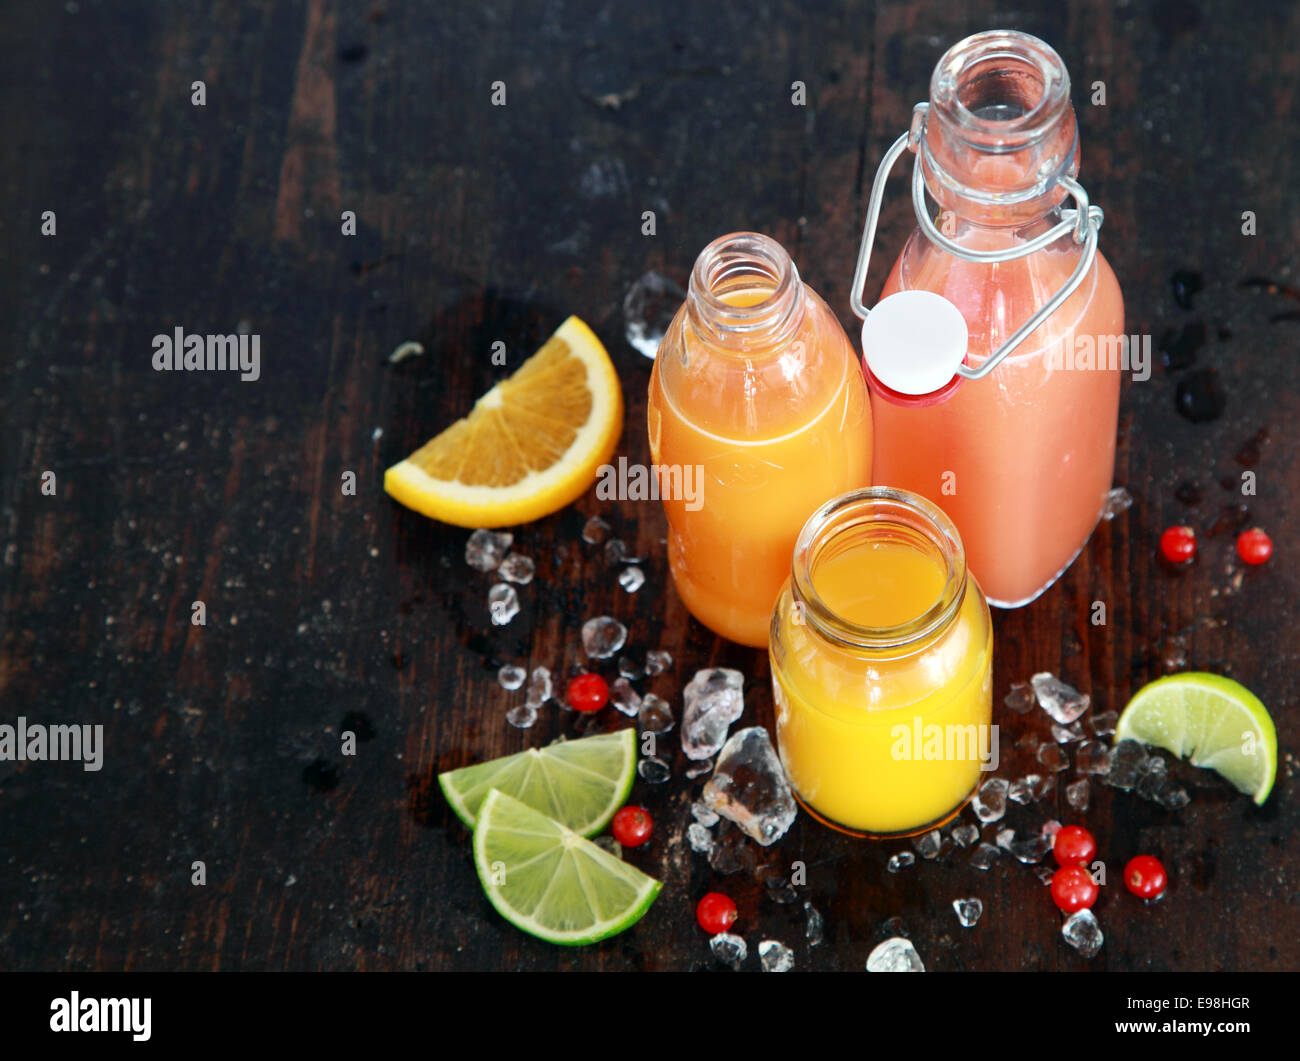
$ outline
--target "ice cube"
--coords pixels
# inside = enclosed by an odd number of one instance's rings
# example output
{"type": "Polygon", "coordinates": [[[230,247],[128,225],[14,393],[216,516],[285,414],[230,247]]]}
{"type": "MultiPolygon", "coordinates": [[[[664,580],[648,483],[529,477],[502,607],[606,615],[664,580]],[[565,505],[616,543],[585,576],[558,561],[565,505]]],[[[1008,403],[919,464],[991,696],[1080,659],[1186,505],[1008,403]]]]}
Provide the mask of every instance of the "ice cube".
{"type": "Polygon", "coordinates": [[[1015,841],[1016,831],[1008,826],[998,830],[995,837],[997,846],[1004,850],[1009,850],[1011,844],[1015,841]]]}
{"type": "Polygon", "coordinates": [[[610,525],[604,520],[596,515],[587,520],[583,527],[581,534],[584,541],[589,544],[599,544],[603,543],[610,529],[610,525]]]}
{"type": "Polygon", "coordinates": [[[951,832],[951,837],[954,843],[963,848],[970,847],[979,840],[979,828],[967,822],[954,827],[951,832]]]}
{"type": "Polygon", "coordinates": [[[496,532],[484,529],[478,529],[473,532],[467,542],[465,554],[466,563],[477,570],[486,572],[496,569],[513,543],[513,534],[506,532],[496,532]]]}
{"type": "Polygon", "coordinates": [[[713,852],[714,842],[712,834],[707,827],[699,822],[692,822],[687,828],[687,836],[688,842],[693,851],[708,856],[713,852]]]}
{"type": "Polygon", "coordinates": [[[528,704],[514,706],[506,714],[506,721],[511,725],[523,729],[530,728],[536,721],[538,712],[536,708],[528,704]]]}
{"type": "Polygon", "coordinates": [[[1093,733],[1098,736],[1105,736],[1113,734],[1118,720],[1118,713],[1114,711],[1108,711],[1103,713],[1090,716],[1089,725],[1093,733]]]}
{"type": "Polygon", "coordinates": [[[1089,740],[1080,745],[1075,754],[1076,769],[1079,774],[1092,775],[1104,775],[1110,768],[1110,748],[1105,744],[1099,741],[1089,740]]]}
{"type": "Polygon", "coordinates": [[[534,669],[529,679],[526,695],[526,705],[535,708],[539,707],[551,698],[553,694],[552,677],[548,668],[540,666],[534,669]]]}
{"type": "Polygon", "coordinates": [[[1049,866],[1038,865],[1034,868],[1033,872],[1039,882],[1050,887],[1056,871],[1049,866]]]}
{"type": "Polygon", "coordinates": [[[1157,793],[1155,799],[1164,809],[1176,810],[1186,806],[1190,803],[1190,797],[1186,789],[1179,783],[1166,779],[1165,783],[1157,793]]]}
{"type": "Polygon", "coordinates": [[[628,566],[619,574],[618,581],[621,587],[628,593],[636,593],[643,585],[645,581],[645,576],[641,568],[637,566],[628,566]]]}
{"type": "Polygon", "coordinates": [[[527,671],[522,667],[507,664],[498,669],[498,681],[503,688],[509,691],[517,690],[522,686],[527,676],[527,671]]]}
{"type": "Polygon", "coordinates": [[[1036,700],[1032,688],[1028,682],[1013,682],[1010,688],[1010,692],[1004,697],[1004,703],[1006,707],[1015,713],[1021,715],[1028,713],[1035,704],[1036,700]]]}
{"type": "Polygon", "coordinates": [[[739,671],[722,668],[711,668],[697,672],[683,691],[684,708],[681,733],[682,747],[687,757],[698,760],[711,757],[723,746],[729,725],[743,714],[743,678],[739,671]]]}
{"type": "Polygon", "coordinates": [[[668,781],[671,775],[671,768],[665,760],[656,756],[650,756],[640,760],[638,764],[638,772],[642,779],[651,784],[660,784],[668,781]]]}
{"type": "Polygon", "coordinates": [[[584,650],[588,657],[595,659],[606,659],[615,655],[625,644],[627,636],[627,628],[620,622],[608,616],[598,616],[587,621],[582,628],[581,637],[584,650]]]}
{"type": "Polygon", "coordinates": [[[1059,744],[1063,744],[1083,740],[1084,736],[1080,723],[1076,722],[1070,726],[1063,726],[1054,722],[1051,725],[1051,733],[1055,741],[1059,744]]]}
{"type": "Polygon", "coordinates": [[[982,822],[986,823],[998,821],[1006,814],[1006,800],[1009,789],[1007,781],[1000,778],[991,778],[983,783],[972,799],[972,808],[977,818],[982,822]]]}
{"type": "Polygon", "coordinates": [[[609,700],[619,712],[630,717],[635,717],[639,714],[643,700],[632,687],[626,677],[620,677],[615,680],[610,687],[609,700]]]}
{"type": "Polygon", "coordinates": [[[983,902],[977,898],[972,897],[968,898],[960,898],[953,901],[952,905],[959,921],[962,926],[968,928],[974,927],[978,922],[983,912],[983,902]]]}
{"type": "Polygon", "coordinates": [[[776,940],[765,940],[759,943],[758,949],[763,972],[788,972],[794,967],[794,955],[791,949],[776,940]]]}
{"type": "Polygon", "coordinates": [[[533,580],[535,572],[535,562],[530,558],[517,553],[509,553],[497,568],[497,575],[506,581],[522,585],[526,585],[533,580]]]}
{"type": "Polygon", "coordinates": [[[1050,819],[1044,822],[1040,829],[1041,835],[1045,836],[1054,841],[1055,834],[1063,827],[1058,820],[1050,819]]]}
{"type": "Polygon", "coordinates": [[[887,863],[887,868],[890,873],[897,873],[914,865],[916,861],[916,855],[910,851],[902,851],[891,856],[887,863]]]}
{"type": "Polygon", "coordinates": [[[618,668],[620,676],[627,680],[639,680],[644,676],[644,672],[643,668],[630,658],[625,656],[621,656],[618,661],[618,668]]]}
{"type": "Polygon", "coordinates": [[[1099,924],[1090,909],[1085,908],[1069,916],[1062,925],[1062,934],[1068,943],[1084,957],[1089,959],[1095,956],[1104,942],[1104,937],[1099,924]]]}
{"type": "Polygon", "coordinates": [[[917,852],[924,860],[935,860],[941,852],[943,838],[939,829],[933,829],[915,838],[913,844],[917,852]]]}
{"type": "Polygon", "coordinates": [[[1145,758],[1138,763],[1138,771],[1140,775],[1158,775],[1162,777],[1166,776],[1168,772],[1168,762],[1162,757],[1155,754],[1148,754],[1145,758]]]}
{"type": "Polygon", "coordinates": [[[1123,790],[1131,790],[1141,775],[1141,768],[1147,757],[1145,749],[1139,742],[1132,740],[1122,740],[1111,749],[1109,757],[1109,769],[1103,779],[1107,785],[1123,790]]]}
{"type": "Polygon", "coordinates": [[[655,359],[660,343],[678,311],[686,300],[686,292],[669,278],[655,271],[648,271],[632,284],[623,299],[623,311],[625,322],[625,338],[630,345],[645,357],[655,359]]]}
{"type": "Polygon", "coordinates": [[[1067,785],[1064,791],[1067,804],[1073,809],[1081,813],[1085,812],[1089,809],[1091,794],[1091,786],[1088,778],[1083,778],[1067,785]]]}
{"type": "Polygon", "coordinates": [[[675,721],[670,705],[659,696],[649,692],[642,700],[638,716],[640,726],[644,730],[656,733],[667,733],[673,728],[675,721]]]}
{"type": "Polygon", "coordinates": [[[1167,765],[1163,759],[1153,756],[1143,764],[1146,769],[1139,767],[1139,775],[1135,788],[1138,795],[1145,799],[1154,801],[1167,782],[1167,765]]]}
{"type": "Polygon", "coordinates": [[[703,801],[718,813],[734,822],[762,846],[770,845],[784,835],[796,817],[797,809],[790,787],[766,730],[761,727],[751,727],[733,734],[719,753],[713,774],[703,789],[703,801]]]}
{"type": "Polygon", "coordinates": [[[1040,862],[1053,846],[1052,837],[1040,834],[1029,838],[1013,840],[1007,846],[1008,851],[1021,862],[1027,864],[1034,864],[1040,862]]]}
{"type": "Polygon", "coordinates": [[[1011,800],[1019,804],[1027,804],[1032,801],[1032,791],[1030,783],[1023,778],[1011,783],[1007,797],[1011,800]]]}
{"type": "Polygon", "coordinates": [[[518,614],[520,607],[517,593],[514,587],[506,583],[497,583],[489,589],[488,600],[490,618],[493,625],[500,626],[507,625],[518,614]]]}
{"type": "Polygon", "coordinates": [[[1124,487],[1116,487],[1107,492],[1101,517],[1111,521],[1115,516],[1128,510],[1133,505],[1133,498],[1124,487]]]}
{"type": "Polygon", "coordinates": [[[765,866],[760,868],[758,875],[762,882],[768,897],[773,901],[782,905],[788,905],[797,901],[798,897],[797,889],[791,880],[783,873],[770,866],[765,866]]]}
{"type": "Polygon", "coordinates": [[[811,902],[805,901],[803,905],[805,916],[805,937],[810,947],[820,945],[824,940],[824,920],[820,912],[815,908],[811,902]]]}
{"type": "Polygon", "coordinates": [[[1038,750],[1037,757],[1039,763],[1050,771],[1059,772],[1068,769],[1070,764],[1068,756],[1058,744],[1042,744],[1038,750]]]}
{"type": "Polygon", "coordinates": [[[734,968],[742,964],[747,956],[747,946],[743,938],[729,933],[719,933],[710,939],[710,948],[715,958],[719,961],[734,968]]]}
{"type": "Polygon", "coordinates": [[[1000,858],[1000,848],[986,842],[981,842],[972,854],[970,863],[976,870],[988,871],[1000,858]]]}
{"type": "Polygon", "coordinates": [[[647,676],[657,676],[671,667],[673,661],[670,653],[660,650],[651,650],[646,653],[644,670],[647,676]]]}
{"type": "Polygon", "coordinates": [[[604,543],[604,555],[607,563],[613,567],[627,562],[632,559],[627,549],[626,543],[622,539],[612,538],[604,543]]]}
{"type": "Polygon", "coordinates": [[[690,810],[692,815],[695,820],[706,827],[711,827],[719,821],[720,817],[715,811],[706,804],[700,801],[696,801],[691,804],[690,810]]]}
{"type": "Polygon", "coordinates": [[[1087,710],[1090,704],[1090,697],[1078,691],[1048,672],[1040,672],[1032,677],[1031,682],[1039,705],[1057,722],[1063,725],[1070,725],[1087,710]]]}
{"type": "Polygon", "coordinates": [[[925,972],[924,965],[910,940],[898,936],[882,942],[872,950],[866,962],[867,972],[925,972]]]}

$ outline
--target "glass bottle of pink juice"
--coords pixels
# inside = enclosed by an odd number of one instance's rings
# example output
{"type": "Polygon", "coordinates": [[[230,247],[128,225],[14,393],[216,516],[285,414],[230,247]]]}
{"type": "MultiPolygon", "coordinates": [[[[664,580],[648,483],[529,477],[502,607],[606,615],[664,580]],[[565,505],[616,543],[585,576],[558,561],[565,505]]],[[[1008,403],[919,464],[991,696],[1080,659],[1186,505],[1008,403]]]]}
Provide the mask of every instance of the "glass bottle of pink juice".
{"type": "Polygon", "coordinates": [[[1096,244],[1102,217],[1078,182],[1079,146],[1066,69],[1053,48],[1024,33],[1000,31],[973,35],[947,51],[932,75],[930,104],[918,104],[911,129],[887,153],[873,190],[853,294],[854,310],[864,317],[863,344],[874,428],[873,483],[917,492],[942,507],[959,529],[972,573],[994,606],[1016,607],[1034,600],[1060,576],[1083,548],[1102,514],[1113,475],[1121,370],[1130,363],[1122,296],[1114,274],[1096,244]],[[860,301],[886,177],[895,160],[908,148],[917,154],[911,189],[919,223],[885,282],[880,303],[870,313],[860,301]]]}

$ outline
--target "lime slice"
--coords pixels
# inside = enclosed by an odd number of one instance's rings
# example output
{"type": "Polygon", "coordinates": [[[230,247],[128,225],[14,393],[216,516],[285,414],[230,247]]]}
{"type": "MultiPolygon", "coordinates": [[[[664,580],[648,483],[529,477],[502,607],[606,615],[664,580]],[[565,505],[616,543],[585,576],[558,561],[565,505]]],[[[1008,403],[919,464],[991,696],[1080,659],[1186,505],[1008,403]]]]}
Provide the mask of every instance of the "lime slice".
{"type": "Polygon", "coordinates": [[[548,942],[571,946],[592,943],[624,931],[642,917],[660,891],[662,884],[569,829],[500,791],[492,790],[482,802],[474,832],[473,847],[476,868],[487,897],[502,916],[519,928],[548,942]]]}
{"type": "Polygon", "coordinates": [[[1189,760],[1196,766],[1214,770],[1261,805],[1271,791],[1276,776],[1277,746],[1275,725],[1262,701],[1235,680],[1204,672],[1190,672],[1161,678],[1144,686],[1128,703],[1117,724],[1114,740],[1132,739],[1161,748],[1189,760]]]}
{"type": "Polygon", "coordinates": [[[617,731],[553,744],[440,774],[438,780],[444,794],[461,821],[473,829],[479,809],[491,789],[498,789],[585,837],[600,833],[627,799],[633,782],[637,756],[634,727],[617,731]]]}

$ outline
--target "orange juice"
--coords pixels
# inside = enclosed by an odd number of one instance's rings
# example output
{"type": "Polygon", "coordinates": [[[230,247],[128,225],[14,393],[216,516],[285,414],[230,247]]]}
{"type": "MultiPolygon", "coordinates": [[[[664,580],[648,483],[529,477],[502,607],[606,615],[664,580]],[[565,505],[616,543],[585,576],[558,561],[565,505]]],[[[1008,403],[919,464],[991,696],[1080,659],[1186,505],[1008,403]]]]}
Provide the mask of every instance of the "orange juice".
{"type": "Polygon", "coordinates": [[[978,585],[966,573],[960,538],[948,517],[923,499],[903,491],[875,488],[836,498],[813,515],[798,540],[790,579],[778,599],[771,624],[770,654],[777,714],[777,741],[782,763],[801,802],[819,819],[847,831],[872,836],[907,835],[938,824],[956,812],[979,783],[983,764],[997,765],[996,731],[991,728],[991,627],[987,605],[978,585]]]}
{"type": "Polygon", "coordinates": [[[648,424],[651,455],[665,484],[673,469],[702,468],[702,490],[695,503],[661,488],[669,526],[668,555],[676,589],[691,613],[714,632],[745,645],[765,646],[773,602],[787,574],[795,540],[807,516],[830,497],[869,484],[872,446],[869,403],[861,370],[845,333],[825,303],[803,283],[785,251],[767,237],[744,233],[715,240],[700,256],[691,277],[689,295],[661,342],[650,382],[648,424]]]}

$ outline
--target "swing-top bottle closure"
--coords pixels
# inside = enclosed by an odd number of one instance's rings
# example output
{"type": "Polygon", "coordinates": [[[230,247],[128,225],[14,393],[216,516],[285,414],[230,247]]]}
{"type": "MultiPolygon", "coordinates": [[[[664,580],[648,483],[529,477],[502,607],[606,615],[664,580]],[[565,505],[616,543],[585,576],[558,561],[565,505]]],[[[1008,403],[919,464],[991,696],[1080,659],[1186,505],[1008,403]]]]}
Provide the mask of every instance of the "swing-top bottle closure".
{"type": "MultiPolygon", "coordinates": [[[[869,383],[884,397],[903,404],[933,404],[946,399],[965,380],[978,380],[989,374],[1075,292],[1087,275],[1095,258],[1103,213],[1069,172],[1047,173],[1017,196],[1000,200],[1004,206],[1072,197],[1076,207],[1060,209],[1060,221],[1050,229],[1019,245],[998,250],[975,250],[960,246],[933,224],[926,202],[925,167],[942,183],[945,173],[925,134],[932,115],[930,102],[916,103],[910,129],[895,141],[883,158],[873,181],[853,282],[851,306],[862,323],[862,346],[869,383]],[[1067,235],[1083,248],[1078,263],[1066,283],[988,357],[977,366],[967,365],[968,337],[966,322],[957,307],[944,296],[924,290],[900,290],[884,298],[870,311],[862,300],[886,182],[893,166],[905,151],[916,153],[911,184],[913,206],[920,229],[931,242],[953,256],[975,263],[1001,263],[1036,253],[1067,235]]],[[[1044,43],[1022,32],[996,31],[969,38],[951,49],[936,69],[932,97],[943,93],[950,99],[957,83],[953,63],[990,63],[1002,57],[1041,57],[1045,81],[1042,96],[1068,108],[1068,78],[1058,56],[1044,43]]],[[[998,154],[999,141],[995,130],[977,149],[998,154]]],[[[1059,159],[1054,155],[1044,161],[1039,173],[1059,159]]],[[[1011,117],[1006,127],[1014,130],[1018,117],[1011,117]]],[[[1000,202],[994,194],[986,199],[989,204],[1000,202]]]]}

